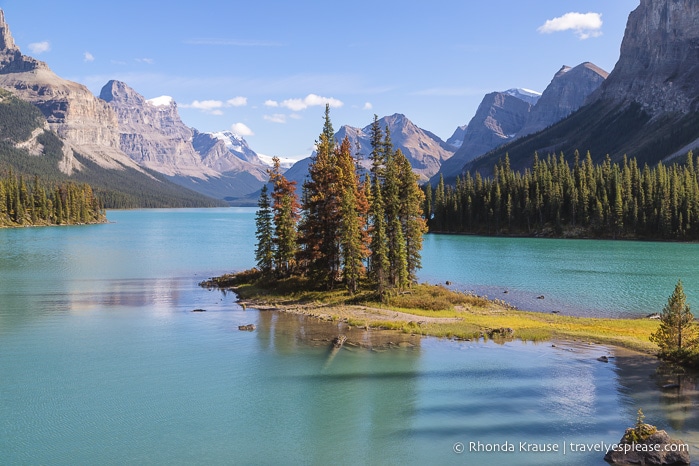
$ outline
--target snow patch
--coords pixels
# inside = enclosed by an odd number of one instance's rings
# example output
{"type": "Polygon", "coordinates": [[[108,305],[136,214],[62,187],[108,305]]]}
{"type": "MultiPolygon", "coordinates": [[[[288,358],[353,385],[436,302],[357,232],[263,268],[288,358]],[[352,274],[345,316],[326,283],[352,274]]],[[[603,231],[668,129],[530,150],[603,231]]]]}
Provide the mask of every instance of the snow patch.
{"type": "Polygon", "coordinates": [[[538,101],[542,94],[538,92],[529,89],[519,88],[513,88],[515,89],[510,89],[503,92],[504,93],[520,99],[533,105],[538,101]]]}
{"type": "MultiPolygon", "coordinates": [[[[292,167],[298,160],[290,158],[279,157],[280,161],[280,167],[287,169],[292,167]]],[[[273,166],[273,156],[270,156],[262,154],[257,154],[260,159],[264,164],[269,166],[273,166]]]]}

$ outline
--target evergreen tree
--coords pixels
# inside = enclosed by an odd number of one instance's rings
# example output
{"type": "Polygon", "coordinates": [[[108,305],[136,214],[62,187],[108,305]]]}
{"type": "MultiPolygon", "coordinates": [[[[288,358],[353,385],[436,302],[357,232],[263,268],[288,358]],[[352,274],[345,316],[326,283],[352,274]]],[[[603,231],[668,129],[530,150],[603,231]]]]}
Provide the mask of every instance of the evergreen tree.
{"type": "Polygon", "coordinates": [[[296,263],[297,243],[297,226],[299,205],[295,190],[296,182],[290,181],[281,174],[280,161],[277,157],[273,157],[273,167],[270,171],[270,181],[273,185],[272,197],[273,201],[272,210],[274,214],[274,254],[275,268],[279,276],[286,277],[292,273],[296,263]]]}
{"type": "Polygon", "coordinates": [[[341,184],[338,178],[337,156],[335,152],[334,134],[329,114],[329,105],[326,105],[324,126],[316,145],[316,153],[309,167],[309,174],[303,186],[302,215],[299,227],[300,261],[303,269],[315,282],[324,284],[328,288],[332,288],[338,279],[340,271],[340,241],[339,236],[340,226],[341,184]]]}
{"type": "Polygon", "coordinates": [[[338,180],[341,187],[340,222],[340,241],[343,272],[344,280],[349,291],[354,294],[358,289],[360,280],[364,271],[363,263],[368,255],[366,229],[363,224],[366,220],[366,201],[362,199],[364,193],[357,179],[355,163],[350,151],[350,144],[349,139],[345,137],[337,151],[338,180]]]}
{"type": "Polygon", "coordinates": [[[381,183],[375,182],[371,192],[370,213],[371,228],[370,229],[370,247],[369,276],[379,295],[383,297],[388,286],[388,273],[389,269],[388,246],[386,233],[385,214],[381,183]]]}
{"type": "Polygon", "coordinates": [[[404,233],[407,276],[408,283],[416,282],[417,276],[417,271],[421,266],[421,253],[423,241],[423,236],[427,231],[426,221],[422,214],[422,206],[425,201],[425,196],[418,184],[418,177],[412,170],[411,164],[399,149],[395,154],[399,175],[399,188],[400,198],[399,217],[404,233]]]}
{"type": "Polygon", "coordinates": [[[687,303],[681,280],[678,280],[674,290],[662,312],[658,329],[650,336],[650,340],[658,344],[659,348],[659,357],[679,362],[685,362],[691,357],[695,355],[699,344],[699,333],[689,306],[687,303]]]}
{"type": "Polygon", "coordinates": [[[264,275],[268,275],[272,272],[274,264],[274,228],[273,215],[267,186],[266,184],[262,187],[258,203],[258,209],[256,213],[256,234],[257,242],[255,252],[255,259],[258,267],[264,275]]]}

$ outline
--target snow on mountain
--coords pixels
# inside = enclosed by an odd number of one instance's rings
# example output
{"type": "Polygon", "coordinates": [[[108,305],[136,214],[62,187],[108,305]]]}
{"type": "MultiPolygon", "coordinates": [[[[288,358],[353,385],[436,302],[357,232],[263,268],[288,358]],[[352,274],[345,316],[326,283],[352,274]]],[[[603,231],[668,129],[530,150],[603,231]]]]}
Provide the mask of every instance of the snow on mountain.
{"type": "Polygon", "coordinates": [[[514,88],[505,91],[502,93],[510,95],[531,104],[531,105],[535,105],[541,96],[543,94],[529,89],[521,88],[514,88]]]}
{"type": "MultiPolygon", "coordinates": [[[[284,169],[288,169],[292,167],[298,160],[290,158],[279,157],[280,161],[280,166],[284,169]]],[[[257,154],[258,158],[266,165],[271,167],[273,164],[273,156],[270,156],[262,154],[257,154]]]]}

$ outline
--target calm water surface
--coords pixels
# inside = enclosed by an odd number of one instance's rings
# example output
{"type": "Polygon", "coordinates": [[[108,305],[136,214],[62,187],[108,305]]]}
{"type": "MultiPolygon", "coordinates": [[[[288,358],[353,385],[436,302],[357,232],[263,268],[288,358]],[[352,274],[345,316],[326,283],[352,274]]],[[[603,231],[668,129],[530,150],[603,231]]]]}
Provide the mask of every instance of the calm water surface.
{"type": "MultiPolygon", "coordinates": [[[[544,344],[452,342],[433,339],[414,340],[392,350],[347,347],[332,353],[324,339],[334,329],[294,316],[240,309],[233,295],[198,288],[197,282],[212,275],[253,266],[254,211],[247,209],[109,211],[110,225],[0,230],[0,464],[471,464],[576,465],[603,464],[603,453],[570,452],[569,443],[616,443],[641,407],[649,421],[692,443],[692,455],[699,456],[699,424],[695,378],[685,377],[680,390],[664,391],[659,387],[676,379],[656,371],[652,361],[585,343],[544,344]],[[560,451],[545,454],[470,452],[471,441],[486,446],[532,442],[556,445],[560,451]],[[237,325],[256,323],[256,332],[238,332],[237,325]],[[595,360],[600,355],[616,355],[608,365],[595,360]],[[453,451],[459,441],[466,448],[462,454],[453,451]]],[[[520,301],[533,307],[562,306],[569,312],[640,313],[662,305],[680,275],[693,302],[696,245],[507,239],[445,236],[427,236],[422,281],[452,281],[454,286],[520,301]]]]}

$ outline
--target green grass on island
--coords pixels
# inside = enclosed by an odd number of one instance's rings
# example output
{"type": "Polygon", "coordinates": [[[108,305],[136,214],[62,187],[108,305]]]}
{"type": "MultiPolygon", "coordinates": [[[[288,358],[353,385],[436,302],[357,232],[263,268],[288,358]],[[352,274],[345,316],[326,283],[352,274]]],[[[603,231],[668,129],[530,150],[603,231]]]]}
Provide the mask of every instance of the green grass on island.
{"type": "Polygon", "coordinates": [[[258,270],[253,270],[216,277],[200,283],[205,287],[233,290],[242,302],[252,307],[261,307],[309,315],[335,321],[344,321],[351,325],[360,327],[393,329],[413,334],[458,339],[502,339],[513,338],[525,341],[540,341],[568,339],[615,345],[649,353],[657,353],[657,345],[649,341],[649,337],[658,327],[659,321],[645,318],[629,319],[579,317],[548,313],[518,310],[500,300],[491,300],[474,295],[450,290],[440,285],[416,284],[405,290],[390,292],[382,301],[374,290],[363,289],[353,295],[340,286],[331,291],[314,289],[307,278],[298,277],[276,280],[262,277],[258,270]]]}

